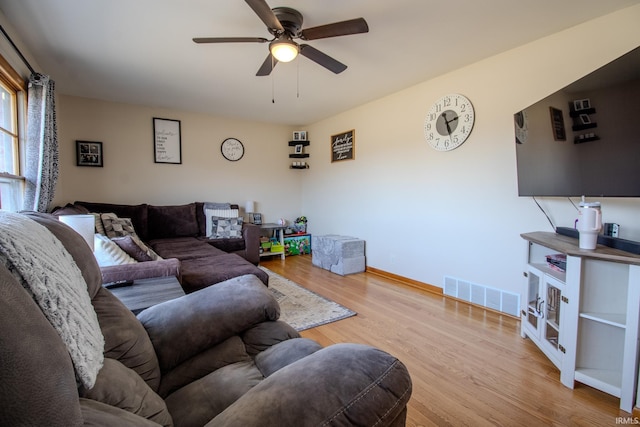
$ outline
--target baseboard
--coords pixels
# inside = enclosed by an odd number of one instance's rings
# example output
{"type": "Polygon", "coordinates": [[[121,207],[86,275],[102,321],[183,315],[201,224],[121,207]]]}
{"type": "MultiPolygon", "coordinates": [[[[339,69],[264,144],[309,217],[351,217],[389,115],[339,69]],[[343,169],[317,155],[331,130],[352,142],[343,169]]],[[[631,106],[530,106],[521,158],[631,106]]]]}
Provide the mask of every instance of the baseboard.
{"type": "Polygon", "coordinates": [[[422,282],[411,279],[375,268],[368,266],[366,268],[366,272],[378,275],[382,277],[400,282],[405,285],[425,291],[443,296],[443,288],[435,286],[422,282]]]}
{"type": "Polygon", "coordinates": [[[389,279],[394,280],[406,286],[441,296],[451,300],[459,302],[475,307],[519,320],[519,316],[516,316],[478,304],[448,295],[444,294],[443,288],[401,276],[382,270],[373,267],[367,266],[365,272],[373,274],[389,279]]]}

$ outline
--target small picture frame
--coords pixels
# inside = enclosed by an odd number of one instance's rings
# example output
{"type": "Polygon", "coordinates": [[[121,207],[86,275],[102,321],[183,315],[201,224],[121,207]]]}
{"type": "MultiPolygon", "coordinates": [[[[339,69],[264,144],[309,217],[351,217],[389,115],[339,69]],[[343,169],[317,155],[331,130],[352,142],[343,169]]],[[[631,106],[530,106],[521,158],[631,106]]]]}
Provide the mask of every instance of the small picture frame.
{"type": "Polygon", "coordinates": [[[581,124],[587,125],[585,124],[591,124],[591,121],[589,115],[585,114],[580,114],[579,119],[580,117],[581,124]]]}
{"type": "Polygon", "coordinates": [[[307,131],[294,131],[293,134],[293,140],[296,141],[306,141],[307,139],[307,131]]]}
{"type": "Polygon", "coordinates": [[[582,100],[574,100],[573,103],[574,111],[578,111],[582,109],[582,100]]]}
{"type": "Polygon", "coordinates": [[[582,99],[580,100],[574,100],[573,102],[574,106],[574,110],[577,111],[583,110],[591,108],[590,99],[582,99]]]}
{"type": "Polygon", "coordinates": [[[262,224],[262,217],[261,213],[252,213],[252,220],[253,224],[260,225],[262,224]]]}
{"type": "Polygon", "coordinates": [[[301,144],[296,144],[294,148],[294,153],[297,154],[302,154],[303,152],[303,147],[305,147],[301,144]]]}
{"type": "Polygon", "coordinates": [[[103,151],[102,142],[88,141],[76,140],[76,150],[77,166],[99,167],[103,167],[103,151]]]}

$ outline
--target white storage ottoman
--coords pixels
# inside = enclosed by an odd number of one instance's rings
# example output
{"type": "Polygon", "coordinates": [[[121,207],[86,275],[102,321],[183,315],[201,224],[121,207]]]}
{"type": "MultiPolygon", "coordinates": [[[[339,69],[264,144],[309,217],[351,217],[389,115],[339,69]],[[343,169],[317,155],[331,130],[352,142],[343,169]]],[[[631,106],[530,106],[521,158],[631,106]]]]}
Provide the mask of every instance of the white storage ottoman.
{"type": "Polygon", "coordinates": [[[312,243],[312,264],[342,276],[365,271],[365,244],[364,240],[348,236],[334,235],[314,236],[312,243]]]}

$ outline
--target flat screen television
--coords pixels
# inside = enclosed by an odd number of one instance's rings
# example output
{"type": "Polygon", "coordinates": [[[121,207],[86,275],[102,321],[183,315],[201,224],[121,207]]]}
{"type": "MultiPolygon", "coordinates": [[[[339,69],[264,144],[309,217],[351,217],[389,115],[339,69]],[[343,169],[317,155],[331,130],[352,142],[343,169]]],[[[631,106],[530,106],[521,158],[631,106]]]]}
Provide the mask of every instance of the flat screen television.
{"type": "Polygon", "coordinates": [[[640,197],[640,51],[639,47],[514,115],[518,187],[519,196],[545,196],[640,197]]]}

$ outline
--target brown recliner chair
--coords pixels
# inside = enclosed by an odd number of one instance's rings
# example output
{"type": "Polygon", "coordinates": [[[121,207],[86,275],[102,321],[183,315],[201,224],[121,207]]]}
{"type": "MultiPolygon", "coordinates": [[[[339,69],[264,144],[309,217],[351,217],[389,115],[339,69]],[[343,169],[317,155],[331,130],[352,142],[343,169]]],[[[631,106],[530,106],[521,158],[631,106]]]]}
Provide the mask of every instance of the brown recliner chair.
{"type": "Polygon", "coordinates": [[[279,306],[268,290],[254,275],[243,276],[150,308],[135,316],[110,292],[101,286],[100,271],[90,251],[79,235],[49,215],[30,213],[28,217],[43,225],[61,241],[82,272],[104,339],[104,363],[91,390],[77,386],[73,363],[66,346],[12,270],[10,263],[0,249],[0,425],[74,426],[80,425],[129,426],[276,426],[337,425],[400,426],[405,424],[407,402],[411,393],[411,381],[405,366],[393,356],[372,347],[354,344],[340,344],[323,348],[314,341],[302,338],[287,324],[278,320],[279,306]]]}

